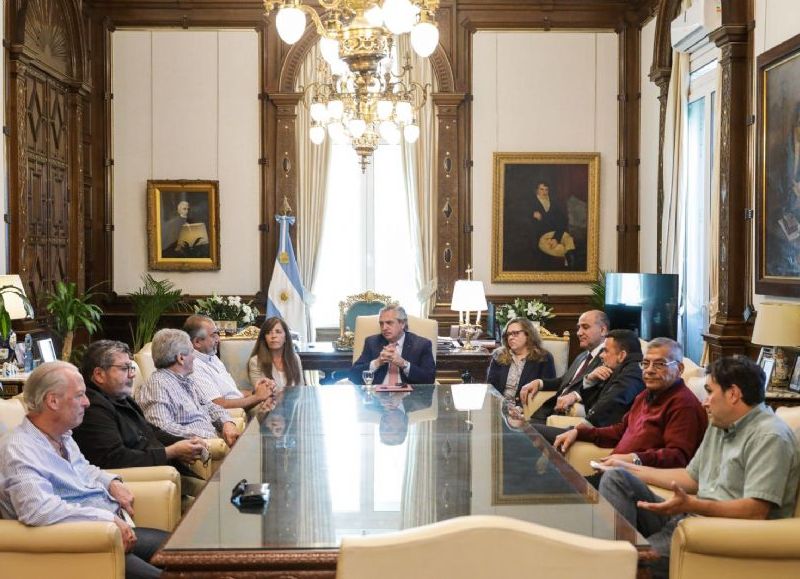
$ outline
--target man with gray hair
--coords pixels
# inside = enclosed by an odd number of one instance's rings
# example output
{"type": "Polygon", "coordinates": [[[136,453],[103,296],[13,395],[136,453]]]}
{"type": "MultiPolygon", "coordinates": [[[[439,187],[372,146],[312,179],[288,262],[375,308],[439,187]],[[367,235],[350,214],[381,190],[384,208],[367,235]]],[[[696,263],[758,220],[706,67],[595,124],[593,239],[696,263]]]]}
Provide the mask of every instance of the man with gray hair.
{"type": "Polygon", "coordinates": [[[555,448],[565,452],[576,440],[591,442],[601,447],[613,449],[600,463],[609,466],[619,461],[640,465],[668,468],[684,468],[694,455],[704,436],[708,422],[707,415],[699,400],[684,383],[681,377],[683,370],[681,345],[669,338],[656,338],[648,344],[647,351],[640,364],[646,389],[635,398],[631,408],[618,423],[603,427],[594,427],[582,424],[556,437],[554,444],[555,448]]]}
{"type": "Polygon", "coordinates": [[[129,523],[133,510],[134,497],[118,476],[104,472],[85,459],[71,435],[71,430],[80,425],[89,402],[82,376],[75,367],[65,362],[50,362],[42,365],[31,373],[24,386],[24,399],[28,414],[19,426],[0,439],[0,512],[2,518],[15,519],[28,526],[45,526],[61,522],[90,521],[113,521],[120,530],[126,553],[126,577],[158,577],[162,572],[148,562],[168,535],[163,531],[138,527],[134,530],[129,523]]]}
{"type": "Polygon", "coordinates": [[[269,378],[262,378],[256,384],[254,389],[246,394],[240,391],[234,379],[217,355],[220,338],[215,322],[209,317],[196,314],[188,317],[182,329],[188,334],[195,351],[193,380],[206,399],[226,409],[237,408],[249,410],[266,401],[274,396],[275,382],[269,378]]]}
{"type": "Polygon", "coordinates": [[[157,369],[135,395],[135,399],[142,409],[149,423],[176,436],[187,438],[198,436],[202,438],[215,438],[219,436],[231,447],[240,435],[230,415],[221,407],[208,401],[201,393],[192,379],[195,351],[187,333],[176,329],[161,329],[154,335],[151,348],[154,364],[157,369]]]}
{"type": "Polygon", "coordinates": [[[436,368],[430,340],[406,331],[407,315],[404,309],[396,304],[389,304],[380,310],[379,317],[380,334],[367,337],[361,355],[350,370],[350,380],[356,384],[363,384],[362,372],[368,369],[374,371],[374,383],[394,386],[400,383],[417,384],[434,384],[436,368]]]}

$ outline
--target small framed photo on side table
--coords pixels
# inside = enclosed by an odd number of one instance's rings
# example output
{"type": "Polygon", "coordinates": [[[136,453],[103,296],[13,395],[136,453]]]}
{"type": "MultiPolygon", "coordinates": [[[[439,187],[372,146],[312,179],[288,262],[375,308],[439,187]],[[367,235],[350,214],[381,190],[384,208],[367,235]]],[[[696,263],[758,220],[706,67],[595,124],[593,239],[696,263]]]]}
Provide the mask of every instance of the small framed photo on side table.
{"type": "Polygon", "coordinates": [[[765,374],[765,390],[770,387],[771,379],[773,372],[775,361],[773,358],[766,358],[766,357],[761,360],[761,366],[765,374]]]}
{"type": "Polygon", "coordinates": [[[795,359],[794,369],[790,381],[789,386],[789,390],[796,392],[800,392],[800,355],[795,359]]]}

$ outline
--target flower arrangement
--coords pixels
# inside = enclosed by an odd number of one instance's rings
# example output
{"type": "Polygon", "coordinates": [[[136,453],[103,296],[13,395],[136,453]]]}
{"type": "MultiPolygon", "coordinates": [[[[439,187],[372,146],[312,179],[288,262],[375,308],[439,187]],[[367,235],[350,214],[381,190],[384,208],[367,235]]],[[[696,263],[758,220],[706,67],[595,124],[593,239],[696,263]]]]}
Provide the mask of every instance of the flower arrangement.
{"type": "Polygon", "coordinates": [[[516,298],[510,303],[501,305],[496,308],[495,313],[496,319],[502,328],[509,320],[518,317],[525,317],[535,322],[541,322],[554,317],[552,308],[540,301],[535,299],[529,300],[522,298],[516,298]]]}
{"type": "Polygon", "coordinates": [[[198,299],[194,309],[195,313],[206,315],[214,320],[227,321],[235,321],[240,326],[254,322],[259,312],[252,302],[244,303],[240,296],[219,296],[215,294],[210,297],[203,299],[198,299]]]}

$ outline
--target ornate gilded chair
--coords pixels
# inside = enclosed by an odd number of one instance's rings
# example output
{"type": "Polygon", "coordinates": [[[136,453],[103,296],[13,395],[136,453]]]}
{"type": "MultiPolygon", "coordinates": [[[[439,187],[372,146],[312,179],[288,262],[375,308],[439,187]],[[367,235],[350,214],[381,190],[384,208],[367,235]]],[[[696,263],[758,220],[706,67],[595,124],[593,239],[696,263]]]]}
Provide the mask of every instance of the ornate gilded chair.
{"type": "Polygon", "coordinates": [[[390,296],[376,293],[370,289],[362,293],[349,296],[339,303],[340,318],[339,319],[339,337],[335,343],[336,349],[348,350],[353,348],[354,332],[355,328],[356,318],[360,316],[377,315],[381,308],[394,301],[390,296]]]}

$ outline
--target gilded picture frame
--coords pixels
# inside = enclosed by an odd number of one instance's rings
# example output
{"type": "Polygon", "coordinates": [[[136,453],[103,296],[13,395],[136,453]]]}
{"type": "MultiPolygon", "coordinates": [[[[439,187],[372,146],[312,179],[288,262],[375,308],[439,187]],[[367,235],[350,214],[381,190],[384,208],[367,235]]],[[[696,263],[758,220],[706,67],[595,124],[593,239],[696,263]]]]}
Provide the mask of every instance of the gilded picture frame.
{"type": "Polygon", "coordinates": [[[542,282],[595,282],[598,275],[599,226],[599,153],[519,153],[495,152],[494,156],[492,281],[497,283],[542,282]]]}
{"type": "Polygon", "coordinates": [[[759,55],[757,60],[756,219],[756,260],[755,293],[792,297],[800,297],[800,34],[759,55]]]}
{"type": "Polygon", "coordinates": [[[167,271],[199,271],[220,269],[219,181],[207,180],[148,180],[147,187],[148,266],[150,270],[167,271]]]}

